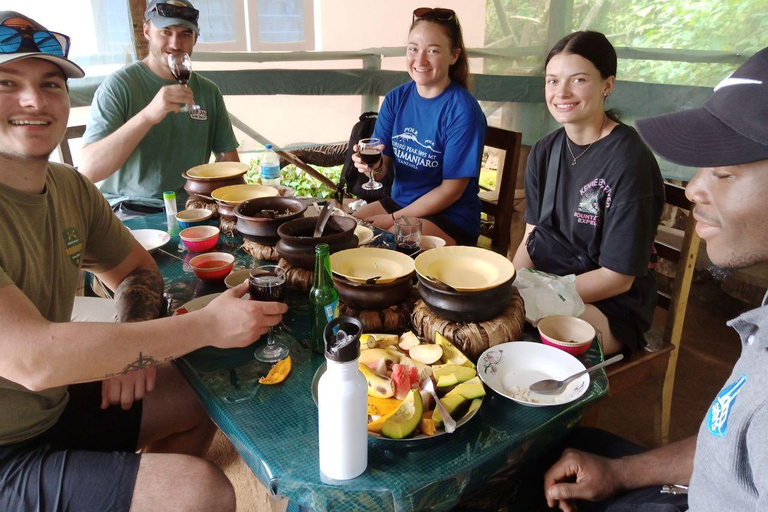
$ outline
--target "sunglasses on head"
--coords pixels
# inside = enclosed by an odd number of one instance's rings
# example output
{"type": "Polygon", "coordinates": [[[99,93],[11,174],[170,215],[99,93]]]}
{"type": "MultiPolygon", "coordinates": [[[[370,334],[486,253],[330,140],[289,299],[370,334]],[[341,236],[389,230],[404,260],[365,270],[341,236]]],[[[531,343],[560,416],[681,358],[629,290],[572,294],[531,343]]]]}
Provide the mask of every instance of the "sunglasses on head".
{"type": "Polygon", "coordinates": [[[161,17],[175,18],[179,18],[194,23],[198,23],[199,12],[198,10],[190,7],[174,5],[167,3],[159,3],[153,8],[161,17]]]}
{"type": "Polygon", "coordinates": [[[422,7],[414,10],[413,13],[413,21],[421,19],[444,21],[448,21],[455,20],[457,14],[453,10],[442,8],[434,8],[422,7]]]}
{"type": "Polygon", "coordinates": [[[29,28],[19,28],[0,25],[0,54],[16,53],[21,49],[64,57],[68,55],[70,44],[70,38],[63,34],[48,31],[36,30],[29,28]]]}

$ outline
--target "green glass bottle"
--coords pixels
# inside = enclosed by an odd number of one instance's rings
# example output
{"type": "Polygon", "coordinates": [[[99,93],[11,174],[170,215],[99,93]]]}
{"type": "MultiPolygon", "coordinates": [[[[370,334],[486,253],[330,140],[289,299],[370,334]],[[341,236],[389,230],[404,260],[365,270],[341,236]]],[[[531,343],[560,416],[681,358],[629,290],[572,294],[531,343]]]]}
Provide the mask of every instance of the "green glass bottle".
{"type": "Polygon", "coordinates": [[[324,344],[323,331],[326,325],[333,319],[338,317],[339,299],[338,292],[333,283],[331,274],[329,248],[328,244],[322,243],[315,247],[316,260],[313,286],[309,295],[311,320],[311,340],[312,350],[319,354],[324,354],[324,344]]]}

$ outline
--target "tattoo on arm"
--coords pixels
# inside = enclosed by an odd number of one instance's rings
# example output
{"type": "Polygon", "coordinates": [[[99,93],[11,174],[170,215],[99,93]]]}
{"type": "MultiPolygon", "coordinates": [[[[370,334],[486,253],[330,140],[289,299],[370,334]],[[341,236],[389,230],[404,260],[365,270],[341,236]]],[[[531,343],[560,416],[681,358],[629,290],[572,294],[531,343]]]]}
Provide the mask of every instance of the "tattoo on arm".
{"type": "Polygon", "coordinates": [[[127,374],[131,372],[147,368],[151,366],[170,361],[174,359],[173,357],[169,357],[164,360],[160,361],[151,356],[147,356],[140,352],[138,358],[133,362],[125,366],[120,372],[112,374],[108,374],[104,376],[104,379],[112,378],[121,375],[127,374]]]}
{"type": "Polygon", "coordinates": [[[120,322],[130,322],[147,320],[158,318],[162,307],[163,279],[158,270],[154,269],[139,268],[126,277],[118,287],[116,291],[115,298],[120,322]]]}

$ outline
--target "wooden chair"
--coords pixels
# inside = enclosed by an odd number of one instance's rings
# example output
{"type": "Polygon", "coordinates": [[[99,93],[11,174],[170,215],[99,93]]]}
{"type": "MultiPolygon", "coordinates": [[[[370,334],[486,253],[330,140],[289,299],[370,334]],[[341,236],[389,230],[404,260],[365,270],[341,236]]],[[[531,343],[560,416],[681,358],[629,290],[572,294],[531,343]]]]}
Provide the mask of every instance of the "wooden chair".
{"type": "Polygon", "coordinates": [[[514,207],[514,199],[521,148],[522,133],[489,126],[486,133],[485,146],[504,150],[503,161],[499,167],[498,181],[496,191],[481,191],[480,196],[483,212],[494,217],[494,225],[491,246],[493,250],[506,256],[510,242],[510,232],[514,207]]]}
{"type": "Polygon", "coordinates": [[[64,138],[59,146],[59,151],[61,156],[62,162],[74,167],[74,163],[71,150],[69,143],[70,140],[75,139],[82,138],[84,134],[86,127],[85,125],[79,125],[75,126],[67,127],[64,138]]]}
{"type": "MultiPolygon", "coordinates": [[[[663,385],[660,400],[655,401],[654,412],[654,426],[658,442],[662,445],[668,443],[672,398],[676,367],[688,299],[700,243],[700,239],[695,231],[695,221],[690,212],[691,203],[685,196],[683,187],[665,182],[666,203],[688,211],[681,248],[657,238],[654,244],[659,258],[673,262],[676,266],[673,286],[670,295],[659,291],[658,300],[658,307],[668,310],[663,333],[659,343],[650,343],[646,350],[633,354],[629,358],[606,369],[609,383],[609,396],[614,396],[648,379],[663,378],[663,385]]],[[[598,406],[587,412],[584,423],[593,426],[597,423],[598,406]]]]}

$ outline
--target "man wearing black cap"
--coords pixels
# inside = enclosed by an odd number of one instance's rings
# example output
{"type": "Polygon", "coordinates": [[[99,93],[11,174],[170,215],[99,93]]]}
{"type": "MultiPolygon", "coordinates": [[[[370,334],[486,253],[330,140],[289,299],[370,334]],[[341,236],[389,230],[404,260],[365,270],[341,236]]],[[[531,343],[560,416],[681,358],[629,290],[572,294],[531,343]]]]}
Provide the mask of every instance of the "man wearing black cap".
{"type": "MultiPolygon", "coordinates": [[[[605,458],[569,449],[545,475],[545,493],[549,505],[565,511],[572,511],[576,500],[603,501],[599,504],[579,503],[580,510],[616,510],[670,511],[685,510],[686,505],[658,504],[649,488],[666,484],[690,484],[688,502],[691,511],[768,511],[768,327],[768,298],[766,294],[762,306],[728,322],[741,336],[743,351],[731,375],[711,405],[697,437],[642,454],[616,459],[605,458]]],[[[638,130],[649,146],[662,157],[678,164],[702,168],[686,188],[686,195],[693,202],[697,233],[707,242],[707,253],[712,263],[724,272],[768,261],[768,218],[764,205],[768,203],[768,52],[767,48],[756,54],[716,87],[713,95],[702,108],[637,121],[638,130]]]]}
{"type": "Polygon", "coordinates": [[[171,73],[167,58],[172,54],[192,54],[199,33],[198,20],[199,13],[188,0],[149,0],[145,14],[144,35],[149,43],[149,53],[143,60],[132,63],[106,78],[95,93],[85,134],[79,170],[94,182],[103,181],[100,186],[102,193],[113,203],[127,199],[126,208],[140,209],[142,205],[161,207],[163,191],[175,191],[178,197],[184,196],[182,172],[209,161],[212,151],[218,160],[238,161],[237,143],[221,93],[215,84],[195,73],[191,74],[187,85],[180,85],[171,73]],[[182,106],[195,104],[201,108],[181,112],[182,106]]]}
{"type": "Polygon", "coordinates": [[[280,320],[286,305],[240,300],[247,292],[247,283],[224,293],[201,311],[157,320],[162,302],[163,280],[152,258],[117,219],[96,187],[71,167],[47,161],[65,133],[69,112],[67,79],[83,77],[83,70],[68,59],[69,37],[49,30],[19,13],[0,10],[0,355],[0,511],[202,511],[235,509],[233,488],[220,470],[202,459],[216,430],[192,390],[169,360],[211,343],[222,348],[246,346],[280,320]],[[80,268],[94,272],[114,291],[121,323],[69,323],[80,268]]]}

